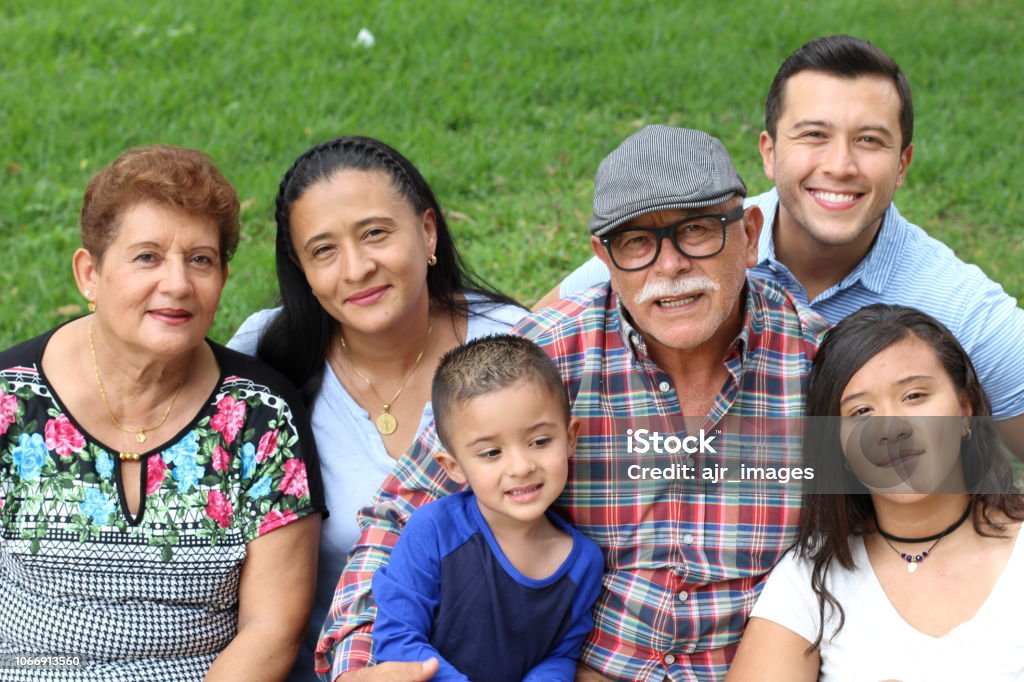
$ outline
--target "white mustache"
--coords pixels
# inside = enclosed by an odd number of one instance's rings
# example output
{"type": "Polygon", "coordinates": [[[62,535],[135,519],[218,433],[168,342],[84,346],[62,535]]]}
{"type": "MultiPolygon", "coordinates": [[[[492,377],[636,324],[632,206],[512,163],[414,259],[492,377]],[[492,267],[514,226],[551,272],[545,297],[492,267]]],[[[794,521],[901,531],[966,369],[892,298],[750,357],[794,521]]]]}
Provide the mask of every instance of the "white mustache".
{"type": "Polygon", "coordinates": [[[657,280],[647,282],[636,296],[635,300],[638,305],[650,301],[664,298],[683,297],[702,292],[717,292],[721,286],[714,280],[705,275],[695,275],[689,277],[672,280],[657,280]]]}

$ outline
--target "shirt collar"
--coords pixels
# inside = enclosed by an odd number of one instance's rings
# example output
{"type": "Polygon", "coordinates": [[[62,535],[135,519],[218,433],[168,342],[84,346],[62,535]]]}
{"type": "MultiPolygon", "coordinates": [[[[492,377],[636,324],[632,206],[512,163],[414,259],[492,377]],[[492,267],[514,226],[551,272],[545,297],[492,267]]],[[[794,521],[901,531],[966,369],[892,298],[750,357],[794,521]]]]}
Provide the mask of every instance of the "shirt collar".
{"type": "MultiPolygon", "coordinates": [[[[866,256],[835,288],[841,291],[859,281],[865,288],[877,294],[883,291],[897,264],[897,260],[907,238],[907,223],[898,211],[895,205],[891,203],[884,213],[881,226],[875,240],[866,256]]],[[[764,224],[759,239],[758,248],[759,264],[785,266],[776,260],[773,236],[775,222],[778,214],[779,202],[777,190],[773,188],[768,192],[751,199],[748,204],[759,206],[764,216],[764,224]]]]}

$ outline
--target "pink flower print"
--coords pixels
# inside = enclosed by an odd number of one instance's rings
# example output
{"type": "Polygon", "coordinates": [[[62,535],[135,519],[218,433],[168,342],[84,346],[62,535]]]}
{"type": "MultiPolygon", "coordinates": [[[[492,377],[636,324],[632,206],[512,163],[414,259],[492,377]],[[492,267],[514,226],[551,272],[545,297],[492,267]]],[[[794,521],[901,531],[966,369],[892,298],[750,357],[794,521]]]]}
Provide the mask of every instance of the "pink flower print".
{"type": "Polygon", "coordinates": [[[265,433],[260,439],[255,456],[257,463],[261,463],[276,452],[277,448],[277,440],[278,432],[274,430],[265,433]]]}
{"type": "Polygon", "coordinates": [[[216,522],[220,527],[225,528],[229,526],[233,513],[233,508],[230,500],[222,493],[216,490],[210,490],[207,497],[208,501],[205,509],[207,516],[216,522]]]}
{"type": "Polygon", "coordinates": [[[216,445],[212,454],[212,465],[215,471],[224,472],[229,469],[230,461],[230,454],[224,448],[219,445],[216,445]]]}
{"type": "Polygon", "coordinates": [[[211,429],[220,432],[223,436],[226,444],[233,442],[245,419],[246,403],[236,400],[227,394],[217,402],[218,413],[211,419],[211,429]]]}
{"type": "Polygon", "coordinates": [[[45,439],[45,444],[47,448],[57,453],[62,457],[67,458],[71,457],[72,453],[77,453],[83,451],[85,444],[85,439],[71,423],[64,414],[60,414],[57,418],[48,420],[44,427],[45,439]]]}
{"type": "Polygon", "coordinates": [[[152,494],[158,491],[161,487],[166,475],[167,467],[165,462],[160,454],[156,454],[148,458],[146,494],[152,494]]]}
{"type": "Polygon", "coordinates": [[[4,394],[0,396],[0,435],[5,435],[11,424],[16,421],[17,399],[13,394],[4,394]]]}
{"type": "Polygon", "coordinates": [[[278,528],[286,525],[298,519],[298,515],[293,511],[289,510],[284,512],[277,510],[272,510],[265,515],[257,534],[261,536],[278,528]]]}
{"type": "Polygon", "coordinates": [[[284,468],[285,472],[280,485],[280,490],[285,494],[300,497],[307,495],[309,491],[308,487],[307,472],[304,462],[297,459],[290,459],[285,463],[284,468]]]}

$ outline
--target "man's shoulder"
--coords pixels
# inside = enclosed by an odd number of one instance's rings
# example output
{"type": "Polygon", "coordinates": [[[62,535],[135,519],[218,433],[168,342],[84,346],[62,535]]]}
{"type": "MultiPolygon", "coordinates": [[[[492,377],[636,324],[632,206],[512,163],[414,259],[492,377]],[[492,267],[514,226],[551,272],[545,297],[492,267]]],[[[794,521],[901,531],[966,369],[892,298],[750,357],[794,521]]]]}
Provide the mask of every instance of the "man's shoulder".
{"type": "Polygon", "coordinates": [[[831,325],[822,315],[800,301],[787,289],[776,282],[757,277],[749,277],[748,284],[750,295],[759,314],[752,316],[751,321],[758,331],[762,330],[804,340],[815,347],[819,345],[822,337],[831,325]]]}
{"type": "Polygon", "coordinates": [[[584,340],[586,336],[604,332],[612,316],[617,314],[614,294],[611,289],[609,281],[557,301],[551,306],[532,313],[526,317],[514,328],[514,332],[532,340],[542,347],[555,342],[570,342],[574,339],[584,340]]]}

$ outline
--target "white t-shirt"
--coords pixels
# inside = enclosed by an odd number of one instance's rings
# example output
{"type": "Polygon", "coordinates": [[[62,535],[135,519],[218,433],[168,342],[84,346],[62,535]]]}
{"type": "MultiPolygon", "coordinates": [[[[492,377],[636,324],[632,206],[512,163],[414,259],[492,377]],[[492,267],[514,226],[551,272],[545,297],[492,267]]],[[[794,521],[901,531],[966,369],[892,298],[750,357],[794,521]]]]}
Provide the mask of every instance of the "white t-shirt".
{"type": "MultiPolygon", "coordinates": [[[[992,591],[973,618],[940,637],[927,636],[904,621],[886,595],[871,566],[861,537],[850,539],[855,568],[852,572],[834,564],[827,574],[826,585],[845,610],[845,624],[834,639],[829,639],[839,618],[826,606],[827,621],[822,642],[820,681],[878,682],[886,679],[904,682],[992,682],[1024,679],[1024,628],[1020,627],[1024,607],[1024,542],[1016,541],[1011,556],[992,591]]],[[[750,616],[777,622],[812,643],[816,639],[819,621],[817,599],[811,587],[812,563],[798,558],[792,549],[772,571],[750,616]]]]}
{"type": "MultiPolygon", "coordinates": [[[[312,653],[349,553],[361,533],[356,519],[358,511],[372,502],[381,484],[397,462],[388,454],[380,435],[366,410],[359,406],[339,381],[329,364],[325,360],[321,389],[310,408],[310,419],[319,455],[325,499],[330,515],[321,528],[316,594],[308,633],[289,681],[318,680],[313,672],[312,653]]],[[[491,334],[506,333],[529,311],[510,305],[495,305],[475,294],[466,293],[469,306],[466,341],[491,334]]],[[[280,308],[257,311],[243,323],[227,346],[254,356],[261,335],[280,308]]],[[[432,405],[426,402],[416,436],[433,420],[432,405]]]]}

